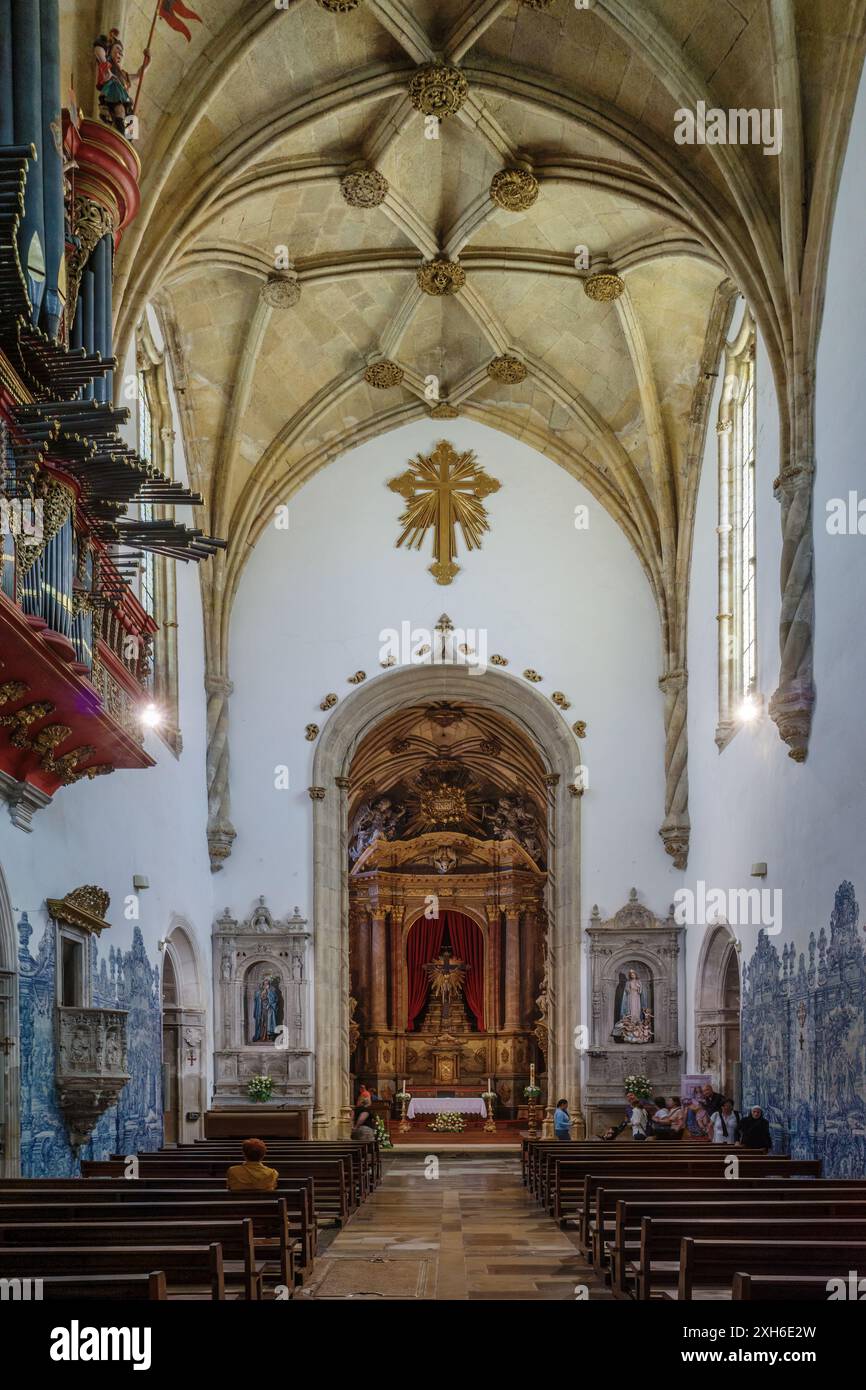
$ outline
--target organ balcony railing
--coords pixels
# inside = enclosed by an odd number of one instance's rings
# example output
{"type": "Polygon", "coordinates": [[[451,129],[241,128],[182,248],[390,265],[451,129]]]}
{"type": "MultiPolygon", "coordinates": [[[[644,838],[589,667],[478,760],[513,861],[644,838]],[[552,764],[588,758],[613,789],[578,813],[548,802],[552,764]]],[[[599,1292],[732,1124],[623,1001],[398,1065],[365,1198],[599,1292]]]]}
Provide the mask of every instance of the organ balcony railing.
{"type": "Polygon", "coordinates": [[[152,646],[157,624],[137,600],[132,584],[146,552],[187,560],[206,559],[225,543],[173,520],[175,506],[202,505],[201,497],[169,479],[127,445],[119,432],[129,413],[111,404],[110,322],[112,243],[137,206],[137,159],[124,137],[96,123],[65,131],[79,166],[78,217],[96,218],[98,226],[67,226],[68,298],[52,337],[36,324],[31,259],[24,274],[19,236],[31,149],[0,146],[0,791],[16,825],[29,830],[31,815],[63,785],[126,768],[151,766],[154,761],[144,749],[141,712],[150,698],[152,646]]]}

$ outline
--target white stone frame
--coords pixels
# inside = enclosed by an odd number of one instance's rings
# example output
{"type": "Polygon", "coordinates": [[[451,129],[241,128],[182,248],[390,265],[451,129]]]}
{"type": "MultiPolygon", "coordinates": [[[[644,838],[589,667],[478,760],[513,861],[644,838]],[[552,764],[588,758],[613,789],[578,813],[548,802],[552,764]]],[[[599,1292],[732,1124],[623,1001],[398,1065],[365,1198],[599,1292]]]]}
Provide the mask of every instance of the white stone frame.
{"type": "Polygon", "coordinates": [[[6,1069],[4,1132],[6,1141],[6,1150],[0,1156],[0,1176],[7,1178],[20,1176],[20,1032],[18,1014],[17,940],[12,905],[3,871],[0,865],[0,971],[8,980],[7,1016],[8,1036],[15,1041],[8,1054],[0,1054],[0,1062],[6,1069]]]}
{"type": "MultiPolygon", "coordinates": [[[[740,424],[742,395],[747,374],[752,373],[754,413],[757,407],[755,379],[756,328],[754,320],[747,308],[735,337],[725,345],[723,353],[723,385],[716,428],[718,443],[718,722],[715,740],[721,753],[741,726],[735,714],[742,686],[742,638],[743,626],[742,603],[742,485],[740,424]]],[[[758,647],[756,635],[755,641],[757,682],[758,647]]],[[[757,427],[755,423],[755,456],[757,452],[757,427]]],[[[756,688],[753,699],[762,702],[756,688]]],[[[755,597],[755,623],[757,619],[757,601],[755,597]]]]}
{"type": "Polygon", "coordinates": [[[328,719],[315,750],[311,791],[313,820],[313,931],[316,1053],[313,1134],[317,1138],[346,1136],[351,1114],[349,1061],[348,774],[357,745],[369,730],[399,708],[442,700],[484,707],[510,718],[536,746],[548,773],[548,858],[546,899],[548,919],[550,1039],[548,1057],[549,1095],[569,1095],[575,1114],[580,1113],[580,1060],[573,1043],[573,1030],[580,1017],[581,984],[580,851],[581,797],[574,792],[575,769],[582,761],[579,744],[558,710],[527,683],[501,670],[474,671],[464,667],[423,665],[394,669],[355,689],[328,719]]]}

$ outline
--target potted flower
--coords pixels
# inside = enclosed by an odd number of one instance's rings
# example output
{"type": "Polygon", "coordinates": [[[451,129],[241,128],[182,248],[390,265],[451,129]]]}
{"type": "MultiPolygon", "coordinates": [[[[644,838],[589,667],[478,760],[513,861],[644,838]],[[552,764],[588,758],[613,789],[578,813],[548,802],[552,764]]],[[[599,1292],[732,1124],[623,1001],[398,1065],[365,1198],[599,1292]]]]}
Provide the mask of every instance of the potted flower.
{"type": "Polygon", "coordinates": [[[263,1074],[250,1079],[248,1086],[248,1094],[251,1100],[258,1103],[263,1103],[271,1100],[273,1092],[273,1080],[268,1076],[263,1074]]]}
{"type": "Polygon", "coordinates": [[[392,1148],[393,1145],[381,1115],[376,1114],[374,1118],[374,1123],[376,1138],[381,1148],[392,1148]]]}
{"type": "Polygon", "coordinates": [[[462,1133],[466,1128],[464,1116],[457,1112],[440,1112],[428,1126],[431,1131],[446,1133],[462,1133]]]}
{"type": "Polygon", "coordinates": [[[623,1082],[625,1094],[633,1093],[640,1099],[649,1099],[652,1095],[652,1090],[650,1082],[646,1076],[639,1074],[626,1076],[623,1082]]]}
{"type": "Polygon", "coordinates": [[[541,1096],[541,1088],[537,1085],[533,1083],[524,1087],[524,1098],[528,1101],[535,1101],[541,1096]]]}

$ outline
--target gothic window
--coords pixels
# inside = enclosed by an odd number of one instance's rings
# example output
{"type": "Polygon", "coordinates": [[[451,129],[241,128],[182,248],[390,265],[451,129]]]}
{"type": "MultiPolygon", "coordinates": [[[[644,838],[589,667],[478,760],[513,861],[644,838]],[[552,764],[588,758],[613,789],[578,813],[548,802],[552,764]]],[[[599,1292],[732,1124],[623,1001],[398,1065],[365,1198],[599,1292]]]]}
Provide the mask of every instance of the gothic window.
{"type": "MultiPolygon", "coordinates": [[[[177,755],[181,751],[181,736],[179,731],[177,614],[175,560],[144,551],[139,592],[140,603],[158,625],[153,642],[152,671],[150,681],[153,699],[163,717],[156,731],[177,755]]],[[[138,451],[143,459],[154,464],[167,478],[174,479],[174,441],[168,367],[163,349],[158,345],[147,312],[139,324],[137,336],[138,406],[138,451]]],[[[174,508],[161,504],[141,503],[140,516],[141,520],[173,519],[174,508]]]]}
{"type": "Polygon", "coordinates": [[[754,716],[761,704],[758,690],[755,493],[756,441],[755,371],[755,324],[747,310],[735,338],[726,344],[724,355],[724,381],[717,428],[719,455],[719,605],[718,622],[719,644],[719,721],[716,740],[721,752],[742,722],[754,716]]]}

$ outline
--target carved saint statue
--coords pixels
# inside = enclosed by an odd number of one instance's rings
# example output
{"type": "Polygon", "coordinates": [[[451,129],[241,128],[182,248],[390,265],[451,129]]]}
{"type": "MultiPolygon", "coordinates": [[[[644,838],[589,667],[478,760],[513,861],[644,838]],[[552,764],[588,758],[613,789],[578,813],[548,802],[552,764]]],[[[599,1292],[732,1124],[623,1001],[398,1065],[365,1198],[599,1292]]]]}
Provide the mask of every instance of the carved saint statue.
{"type": "Polygon", "coordinates": [[[283,1007],[282,993],[276,976],[267,975],[256,988],[253,1000],[253,1033],[251,1041],[255,1043],[274,1041],[278,1028],[282,1021],[283,1007]]]}
{"type": "Polygon", "coordinates": [[[612,1033],[613,1041],[628,1043],[647,1043],[653,1041],[652,982],[642,979],[638,969],[638,962],[626,966],[621,973],[614,1006],[614,1023],[612,1033]]]}
{"type": "Polygon", "coordinates": [[[434,997],[441,1001],[442,1009],[441,1015],[443,1026],[449,1017],[451,1002],[461,994],[470,966],[458,959],[452,961],[450,949],[446,946],[441,949],[439,957],[422,967],[429,978],[431,991],[434,997]]]}

